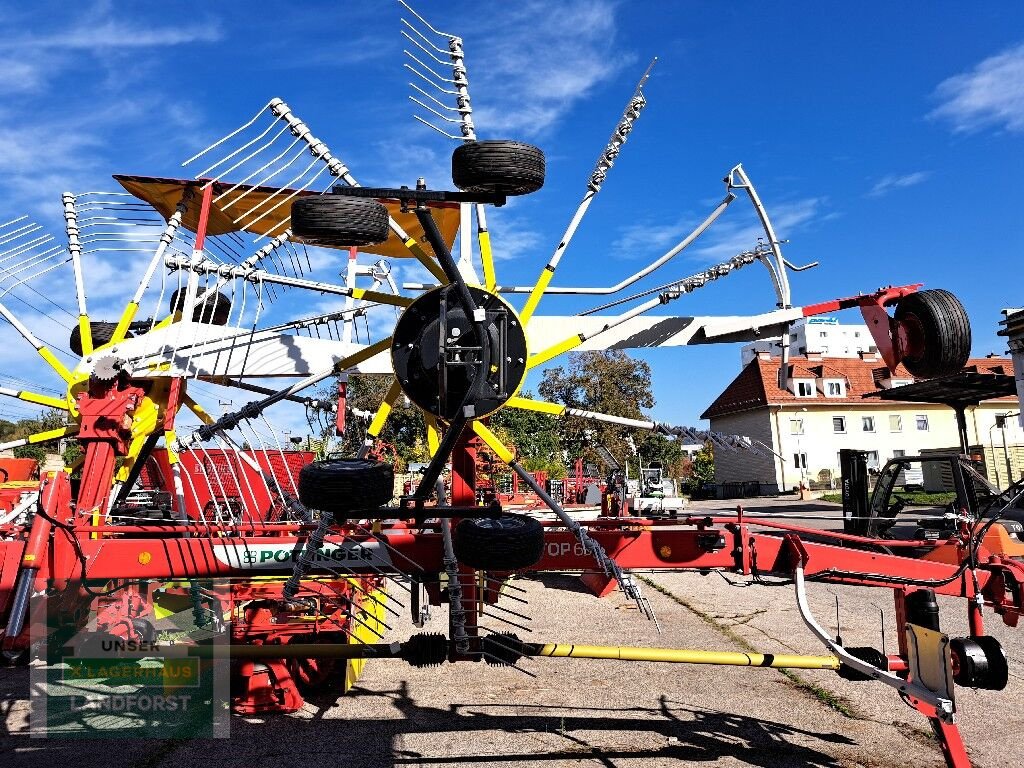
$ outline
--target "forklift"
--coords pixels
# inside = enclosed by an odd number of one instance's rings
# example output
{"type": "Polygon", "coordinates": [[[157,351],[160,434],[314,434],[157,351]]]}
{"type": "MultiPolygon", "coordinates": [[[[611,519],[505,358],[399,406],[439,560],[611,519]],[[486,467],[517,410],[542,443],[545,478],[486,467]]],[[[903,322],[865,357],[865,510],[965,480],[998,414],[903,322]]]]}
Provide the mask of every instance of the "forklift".
{"type": "Polygon", "coordinates": [[[1024,480],[1020,480],[1001,490],[992,485],[978,467],[979,457],[953,452],[896,457],[888,461],[878,474],[873,491],[869,494],[867,451],[843,449],[840,453],[844,531],[854,535],[877,538],[920,540],[931,551],[935,544],[953,540],[964,526],[987,526],[984,543],[992,552],[1012,557],[1024,557],[1024,480]],[[931,498],[925,502],[914,501],[913,493],[925,491],[931,498]]]}

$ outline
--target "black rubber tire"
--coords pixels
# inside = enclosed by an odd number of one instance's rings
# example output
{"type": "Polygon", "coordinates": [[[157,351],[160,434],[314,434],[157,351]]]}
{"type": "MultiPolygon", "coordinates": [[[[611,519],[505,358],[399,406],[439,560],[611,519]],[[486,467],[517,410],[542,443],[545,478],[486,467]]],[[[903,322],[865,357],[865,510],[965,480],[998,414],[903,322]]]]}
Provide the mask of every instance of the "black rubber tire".
{"type": "Polygon", "coordinates": [[[1002,690],[1008,683],[1008,664],[1005,652],[997,640],[990,636],[976,636],[965,638],[953,638],[950,642],[950,650],[956,659],[954,681],[959,686],[989,690],[1002,690]]]}
{"type": "MultiPolygon", "coordinates": [[[[193,309],[193,322],[202,323],[221,326],[227,324],[230,316],[231,306],[231,300],[224,294],[219,292],[208,297],[193,309]]],[[[185,289],[181,288],[174,291],[170,299],[169,308],[171,313],[179,312],[183,309],[185,301],[185,289]]],[[[199,287],[199,296],[206,290],[199,287]]]]}
{"type": "Polygon", "coordinates": [[[504,514],[498,518],[470,518],[462,520],[453,532],[453,546],[456,557],[461,563],[478,570],[511,571],[527,568],[536,564],[542,558],[544,545],[544,529],[538,520],[527,516],[516,514],[504,514]]]}
{"type": "Polygon", "coordinates": [[[902,362],[908,371],[916,377],[927,378],[951,375],[961,371],[969,358],[972,340],[970,322],[964,307],[951,292],[941,289],[931,289],[910,294],[899,300],[894,315],[895,320],[906,326],[909,336],[919,335],[923,349],[917,356],[904,358],[902,362]]]}
{"type": "Polygon", "coordinates": [[[339,195],[326,195],[302,197],[294,201],[291,210],[291,227],[294,239],[312,245],[334,247],[374,245],[386,241],[389,236],[389,216],[387,208],[377,200],[339,195]]]}
{"type": "Polygon", "coordinates": [[[452,156],[452,177],[455,185],[466,192],[514,196],[528,194],[538,190],[544,185],[546,165],[544,152],[536,146],[510,140],[488,140],[484,141],[467,141],[456,148],[452,156]]]}
{"type": "Polygon", "coordinates": [[[299,475],[299,500],[308,508],[343,515],[354,511],[373,509],[387,504],[394,496],[394,471],[392,465],[364,459],[345,458],[313,462],[302,468],[299,475]]]}
{"type": "MultiPolygon", "coordinates": [[[[90,322],[91,333],[93,348],[96,349],[109,343],[117,326],[116,323],[98,321],[90,322]]],[[[84,354],[81,342],[81,335],[79,326],[75,326],[72,330],[69,339],[69,348],[76,355],[81,356],[84,354]]],[[[129,331],[125,333],[125,338],[130,338],[134,335],[129,331]]]]}

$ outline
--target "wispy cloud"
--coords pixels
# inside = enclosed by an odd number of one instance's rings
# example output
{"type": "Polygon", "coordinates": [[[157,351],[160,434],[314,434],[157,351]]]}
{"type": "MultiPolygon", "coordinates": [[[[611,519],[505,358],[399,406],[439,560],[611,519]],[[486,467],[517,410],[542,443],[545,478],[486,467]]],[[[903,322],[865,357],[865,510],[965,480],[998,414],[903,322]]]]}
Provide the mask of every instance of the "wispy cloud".
{"type": "MultiPolygon", "coordinates": [[[[35,93],[41,90],[52,80],[72,67],[81,66],[84,57],[92,57],[102,68],[111,65],[106,58],[114,54],[127,54],[145,49],[163,49],[174,46],[218,42],[223,36],[218,22],[213,18],[180,26],[143,24],[114,17],[112,9],[102,2],[62,25],[47,31],[5,35],[0,41],[0,93],[7,94],[35,93]]],[[[120,76],[128,81],[134,69],[119,68],[120,76]]]]}
{"type": "Polygon", "coordinates": [[[950,121],[955,132],[970,132],[992,127],[1017,132],[1024,131],[1024,43],[982,60],[972,70],[950,77],[938,85],[934,94],[942,102],[928,117],[950,121]]]}
{"type": "Polygon", "coordinates": [[[467,59],[476,110],[473,116],[483,134],[505,133],[530,138],[546,133],[579,101],[587,97],[594,87],[611,77],[633,59],[616,51],[616,3],[605,0],[577,0],[557,5],[535,0],[530,0],[516,6],[505,6],[506,12],[487,16],[487,25],[474,35],[467,34],[467,59]]]}
{"type": "Polygon", "coordinates": [[[880,197],[894,190],[918,185],[928,179],[931,175],[931,171],[917,171],[905,174],[888,174],[875,183],[867,195],[871,197],[880,197]]]}
{"type": "Polygon", "coordinates": [[[215,19],[209,18],[185,24],[142,24],[115,17],[114,11],[108,3],[100,2],[94,4],[68,23],[48,31],[6,35],[0,42],[0,50],[31,51],[54,49],[65,51],[71,50],[102,51],[113,49],[126,49],[170,46],[200,42],[217,42],[222,36],[219,24],[215,19]]]}

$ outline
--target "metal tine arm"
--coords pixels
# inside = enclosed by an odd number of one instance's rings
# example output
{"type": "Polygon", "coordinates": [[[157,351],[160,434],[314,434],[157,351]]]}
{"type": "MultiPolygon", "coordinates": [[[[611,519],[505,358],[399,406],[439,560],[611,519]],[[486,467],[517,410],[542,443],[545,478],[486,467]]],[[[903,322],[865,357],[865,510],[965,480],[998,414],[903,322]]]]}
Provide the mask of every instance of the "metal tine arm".
{"type": "Polygon", "coordinates": [[[270,106],[272,102],[268,102],[268,104],[261,108],[250,120],[193,156],[183,162],[182,165],[187,165],[214,149],[235,136],[245,130],[258,120],[265,110],[270,106]]]}
{"type": "Polygon", "coordinates": [[[529,627],[495,614],[491,613],[484,609],[482,615],[494,620],[500,621],[504,624],[515,627],[526,632],[532,632],[533,630],[529,627]]]}
{"type": "MultiPolygon", "coordinates": [[[[218,202],[234,192],[257,176],[281,161],[288,153],[293,151],[297,145],[302,143],[300,138],[296,137],[279,153],[240,181],[215,198],[214,202],[218,202]]],[[[300,146],[294,156],[278,168],[250,186],[260,187],[264,185],[291,165],[304,153],[305,147],[300,146]]],[[[235,205],[246,195],[244,191],[234,199],[224,204],[225,210],[235,205]]],[[[279,134],[286,132],[289,126],[283,125],[279,134]]]]}
{"type": "MultiPolygon", "coordinates": [[[[436,72],[428,65],[421,60],[406,48],[403,52],[411,59],[419,65],[428,73],[439,81],[453,85],[459,85],[464,83],[464,80],[444,77],[436,72]]],[[[408,68],[418,71],[414,68],[407,64],[408,68]]]]}
{"type": "Polygon", "coordinates": [[[759,246],[753,250],[743,252],[726,261],[712,266],[700,272],[683,279],[666,283],[651,289],[601,305],[579,313],[582,316],[590,315],[655,293],[665,293],[665,300],[670,300],[684,293],[690,293],[734,272],[765,257],[765,250],[759,246]]]}
{"type": "Polygon", "coordinates": [[[21,215],[0,224],[0,231],[19,222],[27,219],[27,215],[21,215]]]}
{"type": "MultiPolygon", "coordinates": [[[[16,240],[28,235],[36,232],[42,229],[41,225],[33,223],[29,223],[15,230],[3,234],[0,238],[0,246],[14,240],[16,240]]],[[[19,220],[26,218],[22,217],[19,220]]]]}
{"type": "Polygon", "coordinates": [[[444,88],[433,81],[410,64],[406,63],[403,66],[426,82],[440,92],[451,95],[458,95],[458,91],[444,88]]]}
{"type": "MultiPolygon", "coordinates": [[[[434,61],[443,66],[449,65],[451,63],[435,55],[434,50],[446,56],[451,52],[439,48],[428,42],[426,46],[418,40],[409,35],[406,31],[402,30],[400,34],[422,51],[434,61]]],[[[411,25],[405,22],[408,27],[420,37],[424,37],[411,25]]],[[[404,52],[412,58],[415,58],[408,52],[404,52]]]]}
{"type": "MultiPolygon", "coordinates": [[[[486,426],[479,422],[475,422],[471,425],[475,433],[524,481],[575,537],[585,550],[597,563],[607,576],[614,578],[626,597],[634,601],[647,618],[655,618],[647,600],[642,594],[639,584],[630,576],[626,574],[614,559],[608,555],[600,542],[590,536],[587,530],[558,504],[515,459],[513,455],[486,426]]],[[[660,626],[655,619],[656,625],[660,632],[660,626]]]]}
{"type": "MultiPolygon", "coordinates": [[[[262,152],[272,146],[275,141],[289,129],[285,125],[269,140],[234,164],[218,174],[218,178],[222,178],[243,166],[262,152]]],[[[223,159],[228,160],[261,139],[277,125],[277,120],[271,122],[267,129],[257,137],[223,159]]],[[[235,191],[239,186],[264,168],[260,168],[240,183],[234,185],[216,197],[215,202],[221,199],[231,192],[235,191]]],[[[197,178],[207,178],[216,165],[197,174],[197,178]]]]}
{"type": "Polygon", "coordinates": [[[137,312],[146,291],[158,266],[162,263],[166,251],[174,239],[175,234],[191,201],[191,192],[186,191],[173,214],[169,218],[145,273],[132,299],[126,307],[111,337],[111,343],[117,343],[123,340],[130,324],[137,312]]]}
{"type": "Polygon", "coordinates": [[[31,251],[48,243],[56,239],[50,235],[46,235],[27,242],[19,243],[16,247],[0,254],[0,263],[6,262],[15,257],[31,251]]]}

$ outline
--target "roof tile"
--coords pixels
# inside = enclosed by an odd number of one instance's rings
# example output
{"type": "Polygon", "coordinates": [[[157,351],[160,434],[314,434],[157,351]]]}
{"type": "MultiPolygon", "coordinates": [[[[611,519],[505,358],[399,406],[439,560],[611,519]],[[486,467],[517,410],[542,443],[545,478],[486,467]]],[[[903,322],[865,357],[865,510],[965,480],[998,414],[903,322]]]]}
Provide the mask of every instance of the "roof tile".
{"type": "MultiPolygon", "coordinates": [[[[883,388],[882,381],[890,377],[888,368],[878,365],[878,361],[858,358],[830,358],[809,360],[805,357],[790,357],[790,378],[844,378],[847,382],[846,397],[797,398],[792,392],[779,388],[777,379],[779,357],[767,359],[754,358],[700,416],[706,419],[751,410],[770,405],[812,400],[829,403],[855,403],[864,405],[863,395],[883,388]]],[[[1012,369],[1012,362],[1005,358],[971,358],[964,369],[985,373],[1002,373],[1012,369]]],[[[900,364],[891,378],[914,380],[913,376],[900,364]]]]}

